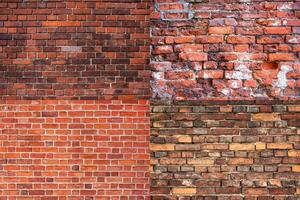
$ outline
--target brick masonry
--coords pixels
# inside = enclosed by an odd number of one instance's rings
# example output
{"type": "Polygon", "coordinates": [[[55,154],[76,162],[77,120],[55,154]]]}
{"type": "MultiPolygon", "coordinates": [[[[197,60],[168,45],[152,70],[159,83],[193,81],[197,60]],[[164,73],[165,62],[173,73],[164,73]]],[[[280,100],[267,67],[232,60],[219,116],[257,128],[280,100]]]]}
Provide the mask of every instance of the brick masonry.
{"type": "Polygon", "coordinates": [[[151,29],[152,40],[151,67],[153,71],[152,88],[154,98],[173,99],[181,100],[188,99],[211,98],[277,98],[284,99],[300,97],[299,35],[300,25],[299,17],[300,1],[263,1],[241,0],[224,1],[220,0],[155,0],[153,7],[151,29]]]}
{"type": "Polygon", "coordinates": [[[300,145],[300,109],[299,102],[269,102],[263,101],[259,102],[251,101],[216,102],[208,101],[204,102],[178,101],[171,104],[153,103],[151,109],[151,183],[152,200],[170,199],[175,200],[296,200],[300,198],[300,145]]]}
{"type": "Polygon", "coordinates": [[[0,101],[0,199],[45,200],[66,200],[99,199],[103,200],[120,199],[140,200],[147,199],[149,195],[149,110],[148,102],[144,100],[135,101],[105,100],[100,101],[86,100],[57,100],[29,101],[0,101]]]}
{"type": "Polygon", "coordinates": [[[0,1],[0,8],[0,93],[1,99],[133,99],[146,99],[149,95],[149,82],[150,72],[148,68],[149,52],[149,0],[127,0],[122,2],[114,0],[84,1],[0,1]]]}
{"type": "Polygon", "coordinates": [[[146,200],[150,199],[197,200],[299,200],[300,159],[299,152],[299,101],[291,101],[300,98],[299,29],[300,1],[204,0],[86,0],[65,1],[61,0],[41,1],[3,0],[0,4],[0,199],[29,200],[146,200]],[[283,99],[288,101],[267,101],[258,99],[283,99]],[[150,143],[150,111],[152,131],[150,143]],[[238,101],[222,101],[233,98],[238,101]],[[152,102],[148,102],[152,92],[152,102]],[[152,175],[150,183],[149,167],[152,175]],[[187,100],[178,102],[173,100],[187,100]]]}

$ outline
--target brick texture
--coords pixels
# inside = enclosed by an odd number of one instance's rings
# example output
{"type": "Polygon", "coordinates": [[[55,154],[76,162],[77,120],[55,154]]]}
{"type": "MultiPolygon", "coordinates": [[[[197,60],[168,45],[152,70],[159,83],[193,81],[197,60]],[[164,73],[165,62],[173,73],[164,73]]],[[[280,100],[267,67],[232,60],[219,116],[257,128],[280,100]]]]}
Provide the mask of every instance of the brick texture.
{"type": "Polygon", "coordinates": [[[300,172],[300,145],[299,102],[276,102],[234,101],[230,102],[224,101],[208,101],[204,102],[194,101],[178,101],[171,104],[165,104],[161,102],[154,102],[151,107],[151,147],[151,196],[153,200],[163,200],[167,199],[178,200],[296,200],[300,198],[300,172]]]}
{"type": "Polygon", "coordinates": [[[299,77],[300,71],[299,60],[300,24],[299,17],[300,1],[262,1],[240,0],[223,1],[219,0],[155,0],[152,10],[151,21],[152,48],[151,55],[152,82],[153,98],[162,99],[178,99],[176,100],[211,98],[234,98],[250,99],[260,98],[277,99],[300,98],[300,82],[299,77]]]}
{"type": "Polygon", "coordinates": [[[37,101],[0,101],[0,199],[18,199],[51,200],[66,199],[70,200],[89,199],[99,199],[104,200],[117,199],[128,200],[147,199],[149,192],[149,118],[148,114],[149,110],[148,102],[143,100],[137,101],[104,100],[100,101],[86,100],[42,100],[37,101]]]}
{"type": "Polygon", "coordinates": [[[148,69],[149,49],[149,0],[130,0],[122,1],[110,0],[88,1],[0,1],[0,99],[120,99],[146,99],[149,95],[149,81],[150,73],[148,69]]]}

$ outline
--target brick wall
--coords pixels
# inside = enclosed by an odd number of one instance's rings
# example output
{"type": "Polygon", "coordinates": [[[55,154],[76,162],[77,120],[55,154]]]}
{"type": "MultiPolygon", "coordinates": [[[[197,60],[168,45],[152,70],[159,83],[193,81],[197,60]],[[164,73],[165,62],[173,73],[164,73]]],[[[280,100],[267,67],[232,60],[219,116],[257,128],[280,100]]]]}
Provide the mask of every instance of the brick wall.
{"type": "Polygon", "coordinates": [[[123,101],[63,100],[45,100],[41,101],[0,101],[0,199],[45,200],[76,199],[99,199],[103,200],[116,199],[128,200],[146,199],[149,194],[149,151],[148,147],[149,139],[149,119],[148,115],[149,109],[148,102],[144,100],[136,101],[123,101]]]}
{"type": "Polygon", "coordinates": [[[153,104],[151,110],[151,181],[151,192],[153,200],[171,199],[190,200],[295,200],[300,198],[300,137],[299,133],[300,121],[300,109],[299,102],[268,102],[264,101],[258,102],[252,101],[214,102],[210,101],[204,102],[196,102],[178,101],[171,105],[159,103],[153,104]]]}
{"type": "Polygon", "coordinates": [[[147,98],[149,94],[149,80],[150,74],[147,67],[149,54],[149,0],[127,0],[122,2],[114,0],[101,0],[97,1],[0,1],[0,95],[2,99],[55,99],[59,98],[78,99],[130,99],[147,98]]]}
{"type": "Polygon", "coordinates": [[[299,101],[291,101],[300,97],[299,32],[300,1],[201,0],[113,0],[37,1],[3,0],[0,4],[0,199],[44,200],[111,199],[134,200],[150,199],[149,166],[152,171],[152,199],[209,200],[296,200],[299,196],[299,114],[299,101]],[[262,99],[284,99],[290,101],[220,101],[228,98],[237,100],[262,99]],[[150,86],[152,86],[152,136],[149,142],[150,129],[150,86]],[[149,143],[151,148],[152,163],[150,166],[149,143]],[[199,100],[177,102],[173,100],[199,100]],[[148,63],[151,56],[150,68],[148,63]]]}
{"type": "Polygon", "coordinates": [[[0,100],[0,161],[0,199],[45,200],[54,200],[99,199],[104,200],[119,199],[126,200],[149,199],[149,101],[149,79],[151,75],[148,65],[149,55],[149,0],[133,0],[119,1],[115,0],[83,1],[16,1],[0,1],[0,100]]]}
{"type": "Polygon", "coordinates": [[[250,98],[254,99],[259,97],[270,98],[294,98],[300,96],[300,82],[299,78],[300,70],[299,59],[300,25],[299,16],[300,2],[283,0],[279,1],[269,1],[233,0],[229,1],[217,0],[154,0],[151,29],[152,40],[151,65],[153,72],[152,88],[154,98],[175,99],[224,98],[250,98]]]}

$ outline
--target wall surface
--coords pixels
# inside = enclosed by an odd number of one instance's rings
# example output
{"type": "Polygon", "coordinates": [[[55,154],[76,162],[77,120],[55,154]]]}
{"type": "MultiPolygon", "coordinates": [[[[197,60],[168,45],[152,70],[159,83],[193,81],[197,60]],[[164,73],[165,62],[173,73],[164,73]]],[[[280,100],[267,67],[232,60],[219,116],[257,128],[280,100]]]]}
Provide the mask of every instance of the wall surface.
{"type": "Polygon", "coordinates": [[[146,98],[149,94],[149,81],[150,73],[147,69],[149,53],[149,6],[148,0],[128,0],[121,2],[113,0],[85,1],[26,1],[17,0],[0,3],[0,83],[1,81],[0,92],[2,99],[55,99],[59,98],[78,99],[129,99],[146,98]]]}
{"type": "Polygon", "coordinates": [[[149,199],[149,126],[149,79],[151,74],[148,68],[149,52],[149,19],[150,5],[148,0],[132,0],[64,1],[38,1],[8,0],[0,2],[0,100],[0,171],[0,199],[45,200],[89,200],[93,199],[110,200],[138,200],[149,199]]]}
{"type": "Polygon", "coordinates": [[[149,200],[268,200],[295,200],[300,198],[300,156],[299,152],[300,90],[299,38],[300,32],[300,0],[277,0],[273,1],[251,0],[78,0],[71,1],[59,0],[40,1],[30,0],[1,0],[0,5],[0,199],[7,200],[149,200]]]}
{"type": "Polygon", "coordinates": [[[300,121],[300,110],[299,101],[294,104],[286,104],[282,102],[244,102],[196,102],[178,101],[170,105],[157,104],[152,105],[151,116],[151,164],[152,168],[151,183],[152,200],[172,199],[189,200],[296,200],[300,198],[300,121]]]}
{"type": "Polygon", "coordinates": [[[153,71],[152,89],[154,98],[173,99],[181,100],[186,99],[213,98],[284,98],[294,98],[300,96],[300,82],[299,78],[300,70],[299,58],[300,26],[299,16],[300,12],[300,2],[284,0],[276,1],[242,0],[154,0],[151,29],[152,41],[151,67],[153,71]]]}
{"type": "Polygon", "coordinates": [[[0,199],[45,200],[66,200],[99,199],[103,200],[116,199],[128,200],[147,199],[149,192],[149,150],[148,146],[149,140],[149,119],[148,115],[149,109],[148,102],[143,100],[137,101],[104,100],[100,101],[88,100],[57,100],[27,101],[0,101],[0,199]]]}

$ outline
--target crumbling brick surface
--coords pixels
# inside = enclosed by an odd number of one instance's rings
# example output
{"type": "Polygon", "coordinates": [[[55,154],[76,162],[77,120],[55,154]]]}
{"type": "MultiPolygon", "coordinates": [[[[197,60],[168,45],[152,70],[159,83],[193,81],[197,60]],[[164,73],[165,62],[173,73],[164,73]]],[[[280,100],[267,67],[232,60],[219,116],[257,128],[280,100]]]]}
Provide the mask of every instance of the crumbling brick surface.
{"type": "Polygon", "coordinates": [[[217,0],[213,1],[203,0],[154,0],[151,30],[152,42],[151,61],[153,98],[175,99],[179,100],[188,99],[215,98],[255,98],[260,97],[274,99],[298,98],[300,94],[299,31],[299,17],[300,1],[263,1],[241,0],[225,1],[217,0]]]}
{"type": "Polygon", "coordinates": [[[150,73],[148,69],[149,49],[149,0],[130,0],[122,1],[110,0],[88,1],[17,1],[0,1],[0,99],[125,99],[144,99],[149,97],[149,81],[150,73]]]}
{"type": "Polygon", "coordinates": [[[151,143],[150,147],[151,153],[151,195],[153,200],[171,199],[176,200],[296,200],[300,198],[300,164],[300,137],[299,133],[300,121],[300,109],[299,102],[250,102],[214,102],[210,101],[202,102],[194,102],[180,101],[169,104],[158,103],[151,106],[151,143]]]}
{"type": "Polygon", "coordinates": [[[0,101],[0,199],[37,200],[81,200],[85,199],[118,200],[148,200],[149,191],[149,102],[144,100],[135,101],[105,100],[47,100],[29,101],[0,101]]]}

